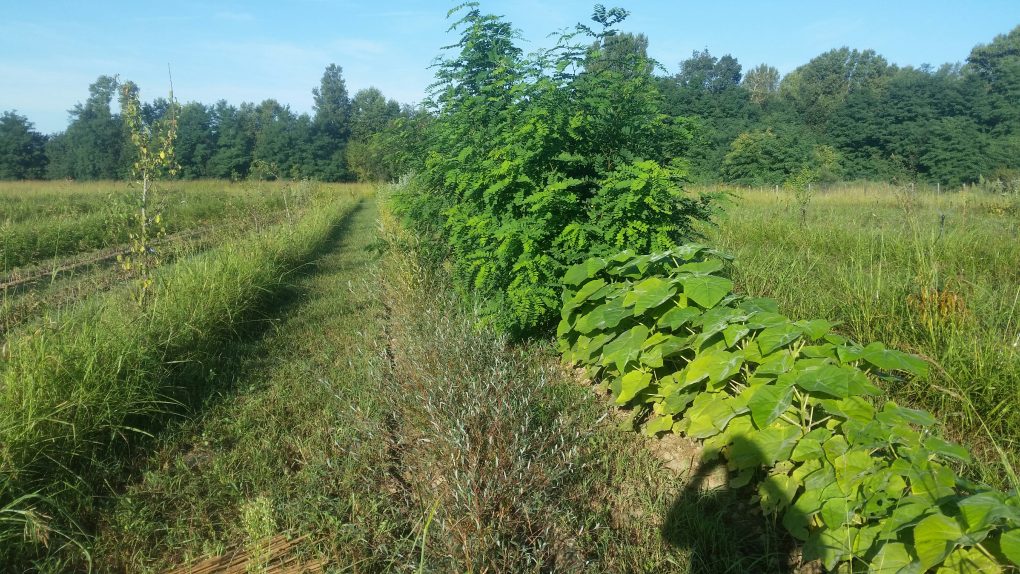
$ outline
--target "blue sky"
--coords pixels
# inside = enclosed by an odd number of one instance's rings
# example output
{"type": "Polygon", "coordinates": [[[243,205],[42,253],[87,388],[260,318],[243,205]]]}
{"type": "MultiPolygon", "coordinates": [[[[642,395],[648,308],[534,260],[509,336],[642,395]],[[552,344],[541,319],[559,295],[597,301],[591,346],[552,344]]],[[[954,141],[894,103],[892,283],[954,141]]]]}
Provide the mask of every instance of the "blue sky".
{"type": "MultiPolygon", "coordinates": [[[[139,84],[145,100],[167,93],[167,64],[171,64],[177,99],[210,103],[222,98],[234,104],[276,98],[298,112],[311,111],[312,93],[328,63],[341,64],[350,92],[373,85],[402,102],[420,101],[432,76],[427,67],[448,42],[446,12],[455,2],[392,0],[384,3],[335,0],[303,0],[243,2],[150,2],[26,0],[0,0],[0,110],[18,109],[46,133],[65,128],[68,108],[87,97],[87,87],[100,74],[118,74],[139,84]]],[[[733,54],[746,69],[764,61],[786,73],[826,50],[843,46],[874,49],[900,66],[963,61],[976,43],[984,43],[1020,24],[1020,0],[923,1],[891,0],[758,2],[621,0],[604,4],[624,6],[633,14],[621,28],[645,33],[650,39],[650,53],[671,71],[694,50],[708,48],[714,55],[733,54]]],[[[483,10],[507,16],[524,34],[526,51],[550,45],[548,34],[588,19],[594,1],[504,0],[482,2],[483,10]]]]}

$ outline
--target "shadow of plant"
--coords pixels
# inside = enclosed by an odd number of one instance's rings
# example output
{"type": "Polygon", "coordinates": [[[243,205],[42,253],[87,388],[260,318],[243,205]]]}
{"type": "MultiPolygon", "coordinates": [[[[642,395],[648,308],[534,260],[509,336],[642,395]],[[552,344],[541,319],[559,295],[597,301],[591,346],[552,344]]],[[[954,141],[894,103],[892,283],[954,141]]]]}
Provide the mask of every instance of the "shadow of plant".
{"type": "MultiPolygon", "coordinates": [[[[661,529],[662,539],[673,547],[689,552],[692,572],[719,573],[770,572],[803,572],[797,542],[787,534],[780,523],[782,511],[774,515],[765,515],[759,502],[762,495],[775,497],[776,493],[770,493],[754,479],[745,485],[735,484],[741,481],[729,472],[724,457],[705,454],[699,464],[692,467],[683,488],[665,515],[661,529]]],[[[736,437],[728,448],[752,453],[764,465],[768,464],[761,452],[746,440],[736,437]]],[[[755,473],[756,478],[761,474],[760,470],[755,473]]]]}

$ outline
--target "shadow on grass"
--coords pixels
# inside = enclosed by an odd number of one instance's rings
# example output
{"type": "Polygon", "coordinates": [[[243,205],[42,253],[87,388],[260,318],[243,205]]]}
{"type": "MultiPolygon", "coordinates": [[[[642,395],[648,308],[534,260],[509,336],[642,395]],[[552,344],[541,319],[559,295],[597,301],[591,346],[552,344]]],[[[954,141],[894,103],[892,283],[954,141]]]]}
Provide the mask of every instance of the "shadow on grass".
{"type": "Polygon", "coordinates": [[[315,247],[308,261],[294,269],[282,287],[266,291],[257,305],[245,311],[242,327],[234,331],[223,346],[215,361],[198,364],[185,363],[180,365],[172,387],[168,389],[167,406],[162,415],[129,422],[134,428],[145,429],[151,436],[123,442],[117,458],[128,463],[128,468],[120,473],[121,481],[111,482],[113,493],[120,492],[145,465],[148,453],[161,435],[175,426],[194,418],[239,390],[242,382],[250,379],[267,367],[272,358],[260,355],[261,342],[301,304],[308,291],[300,285],[302,281],[320,271],[319,259],[337,249],[346,237],[352,221],[364,207],[363,199],[353,206],[315,247]]]}
{"type": "MultiPolygon", "coordinates": [[[[755,480],[750,485],[737,488],[730,484],[731,476],[722,457],[717,456],[693,468],[683,488],[668,510],[662,524],[661,535],[668,544],[689,553],[692,572],[707,573],[737,573],[752,572],[773,573],[798,571],[797,542],[787,534],[778,518],[763,515],[757,499],[758,491],[755,480]]],[[[742,453],[749,453],[762,463],[766,462],[761,452],[749,442],[736,440],[741,442],[742,453]]]]}

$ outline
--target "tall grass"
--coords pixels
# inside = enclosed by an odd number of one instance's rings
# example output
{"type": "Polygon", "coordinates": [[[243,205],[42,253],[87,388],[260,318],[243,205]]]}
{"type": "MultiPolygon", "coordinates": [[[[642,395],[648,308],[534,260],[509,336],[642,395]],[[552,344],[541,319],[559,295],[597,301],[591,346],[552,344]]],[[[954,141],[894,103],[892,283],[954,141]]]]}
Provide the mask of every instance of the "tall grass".
{"type": "MultiPolygon", "coordinates": [[[[134,230],[132,217],[137,213],[137,193],[125,182],[56,182],[0,182],[0,269],[6,271],[50,258],[64,257],[125,243],[134,230]]],[[[151,210],[161,212],[165,232],[171,234],[239,218],[265,218],[267,214],[297,209],[323,193],[332,193],[349,186],[302,181],[244,182],[235,184],[214,180],[162,183],[151,210]]]]}
{"type": "Polygon", "coordinates": [[[785,312],[795,316],[819,316],[843,322],[839,329],[859,340],[877,340],[925,356],[935,367],[930,381],[889,389],[893,395],[935,411],[955,438],[975,448],[987,465],[977,470],[983,479],[1004,487],[1003,451],[1009,466],[1017,466],[1020,440],[1020,230],[1020,197],[971,191],[944,193],[872,184],[837,187],[811,195],[803,215],[795,194],[781,190],[739,190],[715,227],[704,229],[710,242],[736,255],[733,274],[742,291],[777,299],[785,312]]]}
{"type": "Polygon", "coordinates": [[[351,209],[351,201],[326,201],[294,225],[284,224],[244,240],[232,242],[158,271],[152,301],[139,308],[126,287],[88,300],[12,332],[5,343],[0,378],[0,508],[15,520],[0,522],[0,563],[27,559],[78,541],[95,506],[95,496],[117,480],[138,437],[157,430],[169,414],[215,385],[232,341],[256,324],[273,298],[287,283],[289,274],[315,253],[342,216],[351,209]]]}

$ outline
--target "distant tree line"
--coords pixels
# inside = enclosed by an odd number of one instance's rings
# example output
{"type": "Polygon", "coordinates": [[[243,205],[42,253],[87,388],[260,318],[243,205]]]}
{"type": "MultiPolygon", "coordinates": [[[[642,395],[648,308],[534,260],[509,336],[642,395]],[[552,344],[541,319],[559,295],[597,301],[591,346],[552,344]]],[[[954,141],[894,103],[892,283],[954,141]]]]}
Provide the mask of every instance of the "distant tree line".
{"type": "MultiPolygon", "coordinates": [[[[782,185],[847,180],[921,181],[951,186],[986,180],[1020,182],[1020,26],[973,49],[964,64],[899,68],[871,50],[833,49],[782,77],[776,68],[763,63],[745,71],[736,58],[697,51],[681,62],[675,75],[657,74],[654,64],[639,72],[654,78],[661,113],[683,127],[688,137],[673,151],[687,162],[689,178],[699,181],[723,181],[748,185],[782,185]]],[[[349,97],[340,66],[329,65],[314,93],[314,114],[295,114],[288,106],[271,99],[235,107],[222,100],[213,105],[191,102],[181,106],[177,150],[181,178],[247,178],[253,165],[270,166],[271,175],[325,180],[392,179],[419,163],[436,111],[402,106],[371,87],[349,97]]],[[[72,108],[67,130],[45,137],[26,118],[11,110],[0,117],[0,179],[72,178],[79,179],[120,178],[128,172],[123,120],[112,108],[118,80],[104,75],[90,86],[88,99],[72,108]]],[[[641,34],[617,34],[604,47],[608,63],[636,54],[646,58],[648,39],[641,34]]],[[[147,119],[157,118],[170,107],[164,98],[142,106],[147,119]]]]}
{"type": "MultiPolygon", "coordinates": [[[[313,90],[314,114],[295,114],[288,106],[270,98],[258,104],[242,103],[238,108],[221,100],[213,105],[191,102],[175,107],[178,118],[176,152],[180,178],[243,178],[253,175],[260,177],[308,178],[329,181],[388,178],[384,166],[370,154],[382,147],[381,138],[372,139],[392,123],[403,123],[416,116],[416,111],[387,98],[375,87],[360,90],[350,98],[340,67],[334,64],[326,68],[319,87],[313,90]]],[[[69,111],[69,125],[65,131],[47,136],[38,133],[28,119],[11,110],[0,117],[0,179],[121,179],[128,175],[132,158],[124,120],[114,105],[120,83],[117,77],[101,76],[89,88],[89,98],[69,111]]],[[[160,119],[173,108],[165,97],[141,105],[141,117],[146,124],[160,119]]]]}
{"type": "Polygon", "coordinates": [[[660,89],[666,101],[666,114],[694,118],[697,123],[690,159],[692,175],[701,180],[720,180],[751,185],[775,185],[797,180],[833,181],[838,179],[911,180],[954,186],[986,179],[1020,180],[1020,26],[986,44],[973,48],[965,64],[898,68],[871,50],[836,49],[823,53],[780,79],[777,69],[762,63],[744,73],[737,60],[728,55],[716,59],[706,49],[683,61],[677,75],[660,78],[660,89]]]}

